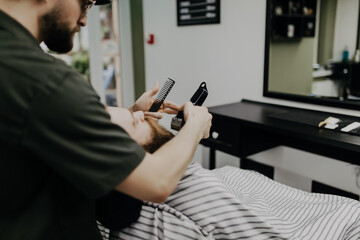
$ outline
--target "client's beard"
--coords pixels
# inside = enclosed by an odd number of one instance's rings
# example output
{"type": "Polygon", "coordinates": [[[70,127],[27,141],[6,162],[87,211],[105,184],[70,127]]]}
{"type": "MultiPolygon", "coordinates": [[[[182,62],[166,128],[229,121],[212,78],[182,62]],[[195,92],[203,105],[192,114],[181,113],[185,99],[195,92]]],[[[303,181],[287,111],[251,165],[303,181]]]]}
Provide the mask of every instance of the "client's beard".
{"type": "Polygon", "coordinates": [[[146,120],[149,124],[151,129],[152,129],[152,138],[149,143],[148,143],[142,146],[147,152],[152,153],[154,152],[167,142],[173,138],[175,136],[172,133],[162,126],[158,124],[158,121],[151,118],[146,118],[146,120]]]}

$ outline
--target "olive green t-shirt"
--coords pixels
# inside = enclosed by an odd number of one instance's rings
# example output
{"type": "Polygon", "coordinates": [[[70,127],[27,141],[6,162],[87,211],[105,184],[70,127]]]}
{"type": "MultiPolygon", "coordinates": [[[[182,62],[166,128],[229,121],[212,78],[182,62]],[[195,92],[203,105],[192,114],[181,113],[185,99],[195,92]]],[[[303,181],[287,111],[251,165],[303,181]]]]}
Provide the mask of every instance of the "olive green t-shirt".
{"type": "Polygon", "coordinates": [[[82,76],[60,61],[43,52],[35,38],[19,23],[0,11],[0,213],[0,239],[29,239],[33,240],[38,239],[101,239],[95,222],[95,200],[109,192],[128,175],[141,161],[145,154],[144,150],[130,138],[124,130],[110,122],[110,118],[90,84],[82,76]]]}

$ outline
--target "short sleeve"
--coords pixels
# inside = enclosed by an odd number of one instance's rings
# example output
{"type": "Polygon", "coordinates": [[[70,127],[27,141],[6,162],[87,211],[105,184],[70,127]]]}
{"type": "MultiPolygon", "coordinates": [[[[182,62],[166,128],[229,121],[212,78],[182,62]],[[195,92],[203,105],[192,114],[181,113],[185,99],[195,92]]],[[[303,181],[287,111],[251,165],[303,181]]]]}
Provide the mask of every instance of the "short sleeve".
{"type": "Polygon", "coordinates": [[[132,172],[145,156],[145,151],[120,127],[111,123],[110,118],[93,89],[80,75],[71,74],[58,84],[47,86],[38,91],[29,111],[28,122],[23,139],[24,146],[32,151],[48,166],[57,174],[91,198],[95,199],[109,192],[132,172]]]}

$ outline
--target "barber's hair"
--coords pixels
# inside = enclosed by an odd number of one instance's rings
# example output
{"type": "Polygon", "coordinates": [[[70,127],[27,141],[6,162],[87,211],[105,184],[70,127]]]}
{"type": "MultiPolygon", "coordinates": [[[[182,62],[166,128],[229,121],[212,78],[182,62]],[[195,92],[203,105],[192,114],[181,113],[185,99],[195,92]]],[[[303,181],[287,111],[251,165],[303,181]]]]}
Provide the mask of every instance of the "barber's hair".
{"type": "Polygon", "coordinates": [[[151,141],[143,146],[143,147],[147,152],[152,153],[153,153],[163,145],[174,137],[174,134],[172,133],[162,126],[158,124],[158,121],[152,118],[146,116],[146,120],[149,124],[152,130],[152,137],[151,141]]]}

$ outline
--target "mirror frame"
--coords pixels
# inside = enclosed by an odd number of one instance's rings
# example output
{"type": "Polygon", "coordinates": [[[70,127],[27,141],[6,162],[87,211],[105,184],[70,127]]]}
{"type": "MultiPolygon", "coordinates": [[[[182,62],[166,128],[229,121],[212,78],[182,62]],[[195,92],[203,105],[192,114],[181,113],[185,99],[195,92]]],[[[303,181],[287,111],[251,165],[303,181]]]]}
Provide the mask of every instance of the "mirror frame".
{"type": "MultiPolygon", "coordinates": [[[[271,28],[270,24],[271,6],[270,0],[266,0],[266,10],[265,43],[264,66],[263,96],[266,97],[281,99],[294,101],[307,103],[328,106],[349,109],[360,110],[360,101],[355,102],[349,101],[344,101],[332,99],[319,98],[307,96],[285,93],[276,92],[272,92],[268,90],[269,85],[268,80],[269,82],[269,62],[270,40],[271,28]]],[[[357,46],[359,46],[360,36],[360,31],[358,30],[357,41],[357,46]]],[[[360,23],[360,9],[359,14],[358,29],[359,29],[360,23]]]]}

